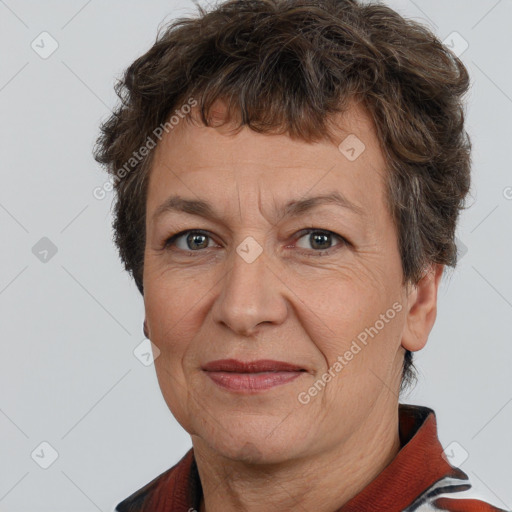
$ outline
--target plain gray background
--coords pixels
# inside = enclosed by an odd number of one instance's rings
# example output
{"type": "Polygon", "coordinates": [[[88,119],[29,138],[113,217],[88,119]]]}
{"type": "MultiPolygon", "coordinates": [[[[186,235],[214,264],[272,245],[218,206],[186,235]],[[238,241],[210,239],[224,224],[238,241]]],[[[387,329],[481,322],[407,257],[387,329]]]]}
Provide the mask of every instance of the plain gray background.
{"type": "MultiPolygon", "coordinates": [[[[123,269],[111,240],[111,192],[102,200],[95,199],[91,191],[106,182],[106,176],[90,155],[101,123],[116,103],[113,80],[154,42],[158,27],[173,18],[196,12],[192,1],[30,1],[0,0],[0,60],[1,156],[0,229],[2,240],[0,275],[1,354],[0,361],[0,430],[1,434],[0,511],[106,511],[179,460],[191,445],[189,435],[177,424],[163,401],[152,364],[146,367],[134,353],[143,353],[143,300],[123,269]],[[52,462],[53,449],[59,456],[46,470],[40,466],[52,462]],[[48,56],[53,44],[59,47],[48,56]]],[[[435,408],[441,441],[460,460],[460,465],[483,495],[501,508],[512,509],[512,443],[511,329],[512,307],[512,178],[510,160],[512,1],[396,0],[386,2],[404,15],[423,22],[460,52],[472,78],[472,89],[467,98],[467,129],[474,145],[472,193],[458,229],[461,260],[456,270],[444,276],[439,294],[438,318],[426,348],[415,356],[421,381],[402,401],[435,408]]]]}

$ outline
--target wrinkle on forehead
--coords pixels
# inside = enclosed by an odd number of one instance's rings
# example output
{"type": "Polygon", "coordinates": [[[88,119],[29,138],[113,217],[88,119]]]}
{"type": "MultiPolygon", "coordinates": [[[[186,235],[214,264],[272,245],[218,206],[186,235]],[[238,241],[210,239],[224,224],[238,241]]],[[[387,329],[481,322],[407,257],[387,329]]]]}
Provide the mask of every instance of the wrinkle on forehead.
{"type": "MultiPolygon", "coordinates": [[[[371,119],[359,105],[353,104],[347,112],[332,119],[338,127],[340,143],[348,133],[354,133],[365,143],[365,151],[352,163],[328,140],[310,144],[292,139],[286,135],[270,135],[257,133],[244,126],[236,135],[223,133],[217,128],[182,121],[170,132],[166,133],[155,149],[156,153],[150,183],[160,202],[164,199],[163,192],[171,193],[172,189],[166,184],[165,173],[170,173],[169,178],[188,196],[215,200],[225,216],[234,219],[249,221],[257,211],[269,221],[272,217],[269,212],[288,200],[337,188],[354,202],[366,207],[387,208],[384,197],[385,164],[371,119]]],[[[213,111],[214,116],[222,120],[222,102],[213,111]]],[[[375,217],[370,222],[375,222],[379,219],[375,217]]],[[[151,206],[157,209],[158,203],[151,206]]]]}

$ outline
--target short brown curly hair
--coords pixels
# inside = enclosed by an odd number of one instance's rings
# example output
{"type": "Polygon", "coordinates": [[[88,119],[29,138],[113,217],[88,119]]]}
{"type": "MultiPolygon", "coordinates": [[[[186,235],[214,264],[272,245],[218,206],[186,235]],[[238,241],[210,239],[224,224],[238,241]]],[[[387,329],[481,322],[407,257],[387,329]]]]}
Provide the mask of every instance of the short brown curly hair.
{"type": "MultiPolygon", "coordinates": [[[[351,99],[358,98],[372,117],[388,168],[387,191],[388,206],[397,230],[403,271],[403,283],[417,283],[430,263],[438,263],[455,267],[457,260],[455,233],[457,220],[470,186],[471,142],[464,128],[464,105],[461,98],[469,88],[469,75],[464,65],[429,29],[381,4],[364,4],[357,0],[229,0],[207,11],[198,5],[198,16],[177,19],[170,23],[149,50],[130,65],[114,88],[121,101],[111,117],[103,123],[94,150],[94,158],[106,167],[113,179],[116,198],[113,224],[115,241],[126,270],[132,275],[139,290],[143,294],[146,195],[153,150],[140,155],[158,126],[164,126],[191,97],[197,102],[202,122],[209,127],[209,110],[216,99],[224,99],[240,124],[261,133],[283,133],[306,142],[312,142],[329,137],[327,127],[331,116],[345,111],[351,99]]],[[[401,391],[416,379],[411,351],[405,351],[401,391]]]]}

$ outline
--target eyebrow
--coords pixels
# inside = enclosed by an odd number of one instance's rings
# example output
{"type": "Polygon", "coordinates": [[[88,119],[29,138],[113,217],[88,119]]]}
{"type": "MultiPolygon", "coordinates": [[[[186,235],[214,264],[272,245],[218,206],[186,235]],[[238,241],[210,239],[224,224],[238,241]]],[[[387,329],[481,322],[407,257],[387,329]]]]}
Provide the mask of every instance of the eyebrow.
{"type": "MultiPolygon", "coordinates": [[[[364,209],[348,200],[346,197],[337,191],[331,193],[289,201],[285,206],[277,210],[280,214],[280,218],[301,216],[319,206],[332,204],[347,209],[360,216],[365,216],[364,209]]],[[[215,210],[211,204],[206,201],[194,199],[187,199],[177,195],[171,196],[155,210],[151,220],[155,221],[163,214],[171,211],[180,212],[211,219],[221,221],[221,216],[215,210]]]]}

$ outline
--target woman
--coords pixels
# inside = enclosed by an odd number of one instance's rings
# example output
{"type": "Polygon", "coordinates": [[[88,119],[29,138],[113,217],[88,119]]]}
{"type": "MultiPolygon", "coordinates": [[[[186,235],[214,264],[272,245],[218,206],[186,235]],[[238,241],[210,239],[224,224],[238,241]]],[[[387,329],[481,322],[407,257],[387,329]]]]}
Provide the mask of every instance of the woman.
{"type": "Polygon", "coordinates": [[[167,406],[192,439],[193,447],[180,462],[118,505],[117,511],[351,511],[501,510],[473,498],[467,475],[449,461],[437,437],[435,414],[432,409],[399,403],[399,392],[414,380],[412,353],[423,348],[436,318],[437,292],[444,267],[456,265],[455,227],[470,184],[470,141],[465,131],[462,98],[470,83],[466,68],[431,32],[382,5],[364,6],[357,1],[235,0],[192,18],[175,21],[148,52],[131,64],[117,90],[123,102],[102,128],[95,155],[113,176],[116,194],[114,229],[121,256],[145,300],[144,332],[154,345],[156,374],[167,406]]]}

